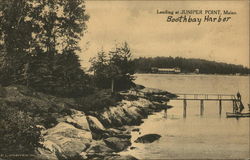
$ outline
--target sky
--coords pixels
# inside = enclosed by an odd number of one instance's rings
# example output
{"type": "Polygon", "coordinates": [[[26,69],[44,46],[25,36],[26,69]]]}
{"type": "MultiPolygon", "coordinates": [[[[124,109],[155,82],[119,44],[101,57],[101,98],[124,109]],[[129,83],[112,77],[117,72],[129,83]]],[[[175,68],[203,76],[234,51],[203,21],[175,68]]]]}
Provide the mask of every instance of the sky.
{"type": "MultiPolygon", "coordinates": [[[[86,11],[90,18],[87,24],[88,27],[80,43],[82,51],[79,55],[83,66],[88,68],[90,58],[95,56],[99,50],[110,51],[117,43],[128,42],[134,58],[142,57],[170,56],[175,57],[179,56],[187,58],[199,58],[216,61],[236,64],[240,64],[249,67],[249,1],[244,1],[168,1],[86,1],[86,11]],[[204,18],[204,14],[205,10],[228,10],[236,12],[228,22],[207,23],[203,22],[199,26],[198,23],[168,22],[166,21],[168,14],[157,14],[157,10],[167,11],[190,10],[203,10],[203,15],[190,15],[195,18],[204,18]]],[[[209,15],[211,16],[218,17],[218,15],[209,15]]],[[[180,15],[173,15],[176,17],[182,16],[180,15]]],[[[221,15],[224,16],[229,16],[231,15],[221,15]]]]}

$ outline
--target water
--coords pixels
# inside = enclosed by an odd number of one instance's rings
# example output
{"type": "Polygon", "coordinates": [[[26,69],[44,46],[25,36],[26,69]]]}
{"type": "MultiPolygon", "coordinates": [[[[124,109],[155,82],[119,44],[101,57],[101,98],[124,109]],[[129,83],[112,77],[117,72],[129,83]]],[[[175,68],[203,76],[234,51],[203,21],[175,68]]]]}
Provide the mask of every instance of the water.
{"type": "MultiPolygon", "coordinates": [[[[139,128],[141,129],[141,135],[152,133],[156,133],[162,136],[159,140],[150,144],[141,144],[133,143],[136,149],[127,151],[131,154],[141,159],[245,159],[250,157],[249,146],[249,118],[233,119],[235,118],[226,118],[225,112],[232,112],[232,102],[222,102],[222,116],[219,115],[219,106],[218,102],[204,102],[205,109],[204,114],[201,118],[200,113],[200,101],[187,101],[187,117],[183,118],[183,101],[171,101],[169,104],[174,106],[174,108],[167,110],[167,117],[163,111],[150,116],[144,122],[139,128]]],[[[216,93],[235,94],[239,91],[241,92],[243,104],[245,105],[245,111],[248,111],[247,105],[249,102],[249,77],[245,76],[232,76],[210,75],[185,75],[157,74],[138,74],[137,76],[136,83],[141,84],[148,87],[164,89],[174,93],[216,93]]],[[[132,142],[139,136],[140,136],[138,132],[132,132],[132,142]]]]}

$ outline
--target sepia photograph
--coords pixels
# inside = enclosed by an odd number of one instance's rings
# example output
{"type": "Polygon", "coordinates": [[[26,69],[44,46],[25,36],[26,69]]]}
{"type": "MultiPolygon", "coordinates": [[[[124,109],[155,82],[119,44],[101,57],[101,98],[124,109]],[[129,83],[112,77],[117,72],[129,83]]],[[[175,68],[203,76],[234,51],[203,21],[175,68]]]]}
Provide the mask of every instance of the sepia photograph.
{"type": "Polygon", "coordinates": [[[243,160],[250,159],[250,97],[249,14],[249,0],[161,0],[157,1],[149,0],[0,0],[0,160],[144,160],[217,159],[234,159],[243,160]]]}

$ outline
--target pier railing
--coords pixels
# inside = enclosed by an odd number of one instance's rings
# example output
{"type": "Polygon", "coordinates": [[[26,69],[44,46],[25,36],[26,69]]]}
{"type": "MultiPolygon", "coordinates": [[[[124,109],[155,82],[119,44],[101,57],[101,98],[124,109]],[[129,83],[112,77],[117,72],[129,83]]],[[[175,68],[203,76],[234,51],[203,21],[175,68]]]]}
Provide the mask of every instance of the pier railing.
{"type": "Polygon", "coordinates": [[[179,97],[173,98],[176,100],[204,100],[219,101],[219,100],[226,101],[232,101],[238,99],[234,96],[236,95],[228,94],[192,94],[178,93],[174,93],[179,97]]]}
{"type": "Polygon", "coordinates": [[[219,115],[221,115],[222,111],[222,101],[230,101],[234,102],[232,104],[233,112],[237,112],[239,108],[239,105],[242,104],[241,99],[236,97],[235,95],[231,94],[194,94],[178,93],[174,93],[178,96],[172,100],[183,100],[183,116],[186,117],[187,105],[187,101],[190,100],[195,100],[200,101],[200,115],[202,116],[204,113],[204,101],[218,101],[219,103],[219,115]]]}

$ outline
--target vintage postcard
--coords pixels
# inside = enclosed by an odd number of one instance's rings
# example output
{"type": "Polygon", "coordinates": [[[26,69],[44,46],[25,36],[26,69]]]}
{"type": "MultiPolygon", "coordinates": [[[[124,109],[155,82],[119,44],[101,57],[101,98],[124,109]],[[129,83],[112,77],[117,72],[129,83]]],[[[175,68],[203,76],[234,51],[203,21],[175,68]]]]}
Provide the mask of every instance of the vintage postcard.
{"type": "Polygon", "coordinates": [[[94,159],[115,160],[202,159],[250,159],[249,120],[250,116],[249,79],[250,72],[249,59],[249,0],[162,0],[158,1],[142,0],[108,0],[104,1],[88,0],[0,0],[0,141],[0,160],[16,159],[73,160],[94,159]]]}

